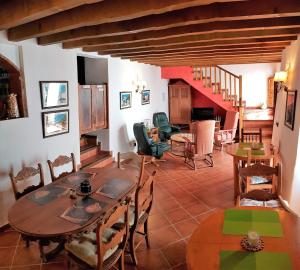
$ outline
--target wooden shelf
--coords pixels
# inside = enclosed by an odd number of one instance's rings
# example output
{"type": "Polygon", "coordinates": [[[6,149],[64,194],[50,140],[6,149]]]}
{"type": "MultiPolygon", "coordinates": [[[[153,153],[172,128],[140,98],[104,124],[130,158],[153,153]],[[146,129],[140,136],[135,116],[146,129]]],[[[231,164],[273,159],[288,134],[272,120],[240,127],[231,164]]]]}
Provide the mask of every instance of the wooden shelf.
{"type": "Polygon", "coordinates": [[[16,119],[26,117],[28,116],[27,107],[26,95],[24,86],[24,82],[23,75],[20,69],[13,64],[9,59],[0,54],[0,121],[16,119]],[[14,118],[9,118],[7,111],[7,99],[8,95],[13,93],[17,95],[17,100],[20,117],[14,118]]]}

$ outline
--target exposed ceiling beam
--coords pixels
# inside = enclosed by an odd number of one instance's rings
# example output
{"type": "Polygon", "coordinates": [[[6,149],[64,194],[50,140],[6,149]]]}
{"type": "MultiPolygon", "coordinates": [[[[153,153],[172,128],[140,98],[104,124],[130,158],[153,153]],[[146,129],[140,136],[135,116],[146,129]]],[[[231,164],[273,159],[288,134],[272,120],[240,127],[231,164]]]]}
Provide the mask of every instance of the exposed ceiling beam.
{"type": "Polygon", "coordinates": [[[144,55],[138,56],[120,57],[123,59],[131,59],[135,60],[142,59],[164,59],[175,58],[177,59],[187,57],[196,57],[194,56],[201,57],[210,57],[208,56],[217,57],[221,55],[224,56],[248,55],[261,53],[264,54],[281,53],[283,49],[279,48],[280,49],[259,50],[245,50],[223,51],[218,51],[204,52],[206,53],[200,52],[186,52],[178,53],[174,55],[158,55],[160,56],[154,55],[144,55]]]}
{"type": "Polygon", "coordinates": [[[284,50],[283,49],[291,43],[287,42],[283,44],[273,45],[271,42],[270,46],[266,47],[267,46],[261,46],[261,44],[255,45],[257,44],[241,45],[235,45],[227,47],[217,46],[211,48],[199,49],[196,48],[180,50],[180,49],[172,51],[149,52],[145,52],[127,53],[126,52],[119,54],[113,54],[110,56],[114,57],[131,58],[129,57],[148,56],[148,55],[155,56],[159,56],[157,57],[168,55],[172,55],[176,56],[178,54],[202,53],[226,52],[245,51],[266,50],[266,51],[276,49],[284,50]]]}
{"type": "Polygon", "coordinates": [[[150,63],[145,63],[151,65],[164,67],[165,66],[187,66],[206,65],[227,65],[246,64],[265,63],[277,63],[281,61],[280,59],[263,59],[259,60],[255,59],[249,59],[247,60],[243,59],[239,60],[237,59],[232,61],[224,60],[220,60],[216,62],[209,62],[211,63],[204,62],[194,61],[196,62],[190,61],[192,62],[184,62],[164,63],[158,63],[154,62],[150,63]]]}
{"type": "MultiPolygon", "coordinates": [[[[108,54],[116,56],[120,56],[130,54],[154,53],[158,53],[173,52],[185,50],[213,50],[218,49],[239,48],[262,47],[267,48],[265,47],[280,46],[286,46],[290,44],[290,42],[297,39],[297,36],[288,36],[290,37],[285,37],[265,39],[246,39],[237,41],[233,39],[230,43],[226,41],[226,44],[221,43],[217,44],[216,42],[203,43],[203,42],[199,43],[195,42],[196,43],[183,44],[180,46],[176,45],[172,45],[168,47],[160,48],[143,48],[139,50],[133,49],[124,49],[111,51],[107,50],[102,50],[97,53],[105,55],[108,54]]],[[[97,51],[97,47],[85,47],[84,50],[89,51],[97,51]]]]}
{"type": "Polygon", "coordinates": [[[6,29],[30,22],[56,13],[82,5],[87,4],[103,1],[104,0],[50,0],[38,0],[40,1],[32,0],[9,0],[1,2],[0,15],[0,30],[6,29]]]}
{"type": "MultiPolygon", "coordinates": [[[[171,45],[181,45],[188,44],[197,42],[201,43],[216,42],[216,44],[226,44],[227,42],[231,43],[234,39],[238,43],[244,39],[253,39],[264,38],[281,37],[295,35],[300,34],[300,28],[291,28],[287,29],[260,30],[244,31],[240,31],[225,33],[218,33],[190,36],[183,38],[175,37],[177,38],[170,38],[163,40],[156,40],[150,41],[129,43],[123,44],[101,45],[100,46],[87,44],[82,47],[87,48],[89,47],[98,49],[95,51],[100,51],[105,50],[109,51],[125,49],[140,49],[150,47],[167,48],[171,45]]],[[[67,49],[74,48],[73,44],[67,44],[63,43],[63,48],[67,49]]]]}
{"type": "Polygon", "coordinates": [[[141,4],[140,0],[126,0],[126,4],[123,0],[111,0],[89,5],[85,5],[65,11],[31,22],[10,29],[8,33],[9,40],[17,41],[49,34],[55,33],[80,27],[132,19],[153,14],[159,14],[174,10],[182,9],[200,5],[206,5],[215,2],[225,2],[230,0],[161,0],[144,0],[141,4]]]}
{"type": "Polygon", "coordinates": [[[261,53],[257,53],[256,52],[252,53],[239,54],[233,55],[235,54],[227,55],[220,54],[212,55],[208,55],[204,56],[198,55],[184,56],[172,57],[168,57],[160,58],[160,59],[149,57],[139,58],[135,58],[129,59],[132,61],[143,61],[141,62],[148,61],[174,61],[175,58],[177,62],[178,61],[182,60],[201,59],[202,61],[209,60],[222,59],[247,58],[259,57],[259,58],[280,57],[281,57],[281,52],[261,53]]]}
{"type": "Polygon", "coordinates": [[[175,59],[172,61],[137,61],[141,63],[142,63],[155,65],[160,66],[170,65],[171,66],[194,65],[211,65],[215,64],[219,65],[224,64],[236,64],[257,63],[279,62],[281,61],[281,57],[263,57],[259,59],[257,57],[253,57],[251,58],[237,58],[223,59],[221,58],[207,61],[207,60],[200,59],[186,60],[181,61],[181,60],[176,61],[175,59]]]}
{"type": "Polygon", "coordinates": [[[290,18],[274,18],[242,21],[218,22],[209,23],[176,27],[162,30],[142,32],[143,33],[107,37],[91,38],[65,42],[64,45],[65,48],[81,47],[86,46],[101,45],[120,44],[137,42],[159,40],[165,40],[171,38],[187,38],[194,35],[200,35],[207,36],[204,34],[223,33],[223,32],[230,33],[240,31],[266,30],[265,31],[284,28],[283,29],[300,27],[300,17],[292,17],[290,18]]]}
{"type": "MultiPolygon", "coordinates": [[[[272,18],[292,16],[300,16],[300,2],[297,0],[270,0],[266,1],[258,0],[252,0],[247,2],[225,3],[217,3],[205,6],[193,7],[178,11],[173,11],[158,15],[152,15],[140,18],[119,22],[103,24],[98,20],[99,25],[87,26],[75,29],[65,31],[62,29],[52,29],[50,24],[44,21],[41,28],[45,29],[45,25],[47,25],[48,32],[56,33],[39,39],[39,44],[48,44],[91,37],[101,37],[126,34],[131,33],[138,33],[143,31],[158,30],[187,25],[218,21],[247,20],[262,18],[272,18]]],[[[32,25],[21,29],[14,29],[10,30],[10,38],[13,40],[19,40],[39,36],[47,35],[46,31],[38,31],[37,26],[32,25]]]]}

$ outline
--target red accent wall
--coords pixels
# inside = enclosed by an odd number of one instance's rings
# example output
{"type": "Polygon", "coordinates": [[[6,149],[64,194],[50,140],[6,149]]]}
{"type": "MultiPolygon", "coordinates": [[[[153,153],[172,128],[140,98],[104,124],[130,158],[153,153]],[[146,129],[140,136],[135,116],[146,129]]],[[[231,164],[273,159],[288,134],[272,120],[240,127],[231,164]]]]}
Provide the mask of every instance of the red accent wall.
{"type": "Polygon", "coordinates": [[[214,109],[214,113],[215,117],[216,115],[220,116],[224,119],[226,114],[226,110],[221,107],[214,102],[212,101],[200,92],[199,91],[192,87],[191,88],[192,106],[193,108],[200,107],[213,107],[214,109]]]}

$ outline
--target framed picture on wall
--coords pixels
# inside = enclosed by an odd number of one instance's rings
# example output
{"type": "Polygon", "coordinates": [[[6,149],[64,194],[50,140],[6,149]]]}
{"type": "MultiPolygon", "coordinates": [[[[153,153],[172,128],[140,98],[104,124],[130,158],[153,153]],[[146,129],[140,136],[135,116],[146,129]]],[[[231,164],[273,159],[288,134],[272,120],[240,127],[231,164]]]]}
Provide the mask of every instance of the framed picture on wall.
{"type": "Polygon", "coordinates": [[[285,117],[285,125],[291,129],[292,131],[294,128],[295,115],[296,109],[297,91],[298,90],[287,90],[286,104],[285,117]]]}
{"type": "Polygon", "coordinates": [[[122,109],[131,108],[132,102],[132,92],[120,92],[120,109],[122,109]]]}
{"type": "Polygon", "coordinates": [[[141,93],[141,104],[143,105],[150,104],[150,90],[143,90],[141,93]]]}
{"type": "Polygon", "coordinates": [[[54,111],[42,112],[42,119],[43,133],[43,137],[45,138],[62,134],[67,133],[69,133],[69,110],[61,110],[59,111],[54,111]]]}
{"type": "Polygon", "coordinates": [[[41,101],[42,109],[54,108],[67,106],[69,105],[68,90],[68,82],[66,81],[40,81],[40,85],[41,101]]]}

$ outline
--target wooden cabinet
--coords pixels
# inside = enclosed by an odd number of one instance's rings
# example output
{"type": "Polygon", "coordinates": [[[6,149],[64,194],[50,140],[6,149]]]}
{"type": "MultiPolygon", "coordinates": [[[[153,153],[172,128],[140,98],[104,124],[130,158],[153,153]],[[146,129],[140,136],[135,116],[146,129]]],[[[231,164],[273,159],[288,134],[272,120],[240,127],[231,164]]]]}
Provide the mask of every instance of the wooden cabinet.
{"type": "Polygon", "coordinates": [[[170,123],[175,124],[189,124],[191,121],[191,91],[190,86],[185,84],[181,82],[177,82],[179,83],[169,85],[169,113],[170,123]]]}
{"type": "Polygon", "coordinates": [[[107,85],[79,85],[79,113],[80,129],[80,133],[83,134],[100,129],[108,128],[108,122],[107,89],[107,85]]]}

